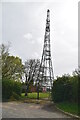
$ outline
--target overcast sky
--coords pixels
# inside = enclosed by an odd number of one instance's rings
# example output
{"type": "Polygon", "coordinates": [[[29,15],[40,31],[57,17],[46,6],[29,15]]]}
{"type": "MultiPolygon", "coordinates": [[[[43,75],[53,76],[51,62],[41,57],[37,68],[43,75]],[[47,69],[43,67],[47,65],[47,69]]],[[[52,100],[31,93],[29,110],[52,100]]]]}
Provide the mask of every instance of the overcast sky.
{"type": "Polygon", "coordinates": [[[3,2],[2,5],[2,37],[3,43],[7,43],[9,42],[11,43],[10,52],[11,55],[19,56],[22,60],[24,62],[27,60],[25,59],[34,58],[40,58],[41,60],[43,46],[44,40],[45,27],[46,23],[47,9],[50,9],[50,22],[51,34],[50,32],[51,38],[50,36],[51,44],[51,51],[53,67],[54,71],[54,75],[57,76],[61,75],[65,73],[71,73],[74,69],[78,67],[78,4],[77,0],[53,0],[53,2],[50,1],[46,2],[18,2],[19,0],[16,2],[3,2]]]}

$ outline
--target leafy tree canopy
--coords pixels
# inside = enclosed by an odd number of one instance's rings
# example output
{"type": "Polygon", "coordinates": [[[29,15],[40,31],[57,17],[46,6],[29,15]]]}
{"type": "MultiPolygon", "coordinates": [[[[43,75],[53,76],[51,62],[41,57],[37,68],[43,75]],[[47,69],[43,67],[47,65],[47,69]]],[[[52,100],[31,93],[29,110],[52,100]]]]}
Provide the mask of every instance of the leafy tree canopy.
{"type": "Polygon", "coordinates": [[[11,56],[9,54],[9,47],[4,45],[5,44],[2,44],[1,49],[2,63],[2,78],[5,79],[5,78],[8,79],[20,80],[23,72],[24,72],[22,61],[19,57],[11,56]]]}

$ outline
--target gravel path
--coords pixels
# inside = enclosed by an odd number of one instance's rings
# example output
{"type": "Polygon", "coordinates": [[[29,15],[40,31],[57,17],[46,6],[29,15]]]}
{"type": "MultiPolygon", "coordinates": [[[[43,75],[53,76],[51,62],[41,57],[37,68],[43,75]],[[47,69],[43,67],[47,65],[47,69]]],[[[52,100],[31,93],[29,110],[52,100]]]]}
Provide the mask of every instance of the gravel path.
{"type": "Polygon", "coordinates": [[[55,106],[49,105],[51,104],[45,105],[36,104],[28,103],[14,102],[4,102],[2,105],[2,117],[5,118],[70,118],[70,116],[68,116],[56,109],[55,106]]]}

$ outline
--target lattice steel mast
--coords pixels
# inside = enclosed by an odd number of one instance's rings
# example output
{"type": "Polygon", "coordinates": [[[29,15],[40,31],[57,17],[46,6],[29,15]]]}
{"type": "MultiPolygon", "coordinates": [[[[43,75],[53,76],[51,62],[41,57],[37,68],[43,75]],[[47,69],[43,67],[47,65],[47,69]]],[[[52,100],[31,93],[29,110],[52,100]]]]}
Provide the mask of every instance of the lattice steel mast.
{"type": "Polygon", "coordinates": [[[46,25],[45,31],[44,42],[43,50],[41,62],[39,70],[37,82],[39,86],[43,87],[44,86],[48,88],[52,88],[50,87],[52,86],[54,77],[53,72],[52,62],[51,58],[51,54],[50,39],[50,10],[47,10],[47,14],[46,25]]]}

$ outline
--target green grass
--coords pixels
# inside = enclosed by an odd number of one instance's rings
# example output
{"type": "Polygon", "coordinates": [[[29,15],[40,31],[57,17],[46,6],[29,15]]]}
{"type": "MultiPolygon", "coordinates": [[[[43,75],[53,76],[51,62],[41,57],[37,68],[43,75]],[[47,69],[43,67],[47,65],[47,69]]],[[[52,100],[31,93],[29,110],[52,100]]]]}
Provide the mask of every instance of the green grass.
{"type": "MultiPolygon", "coordinates": [[[[35,99],[37,98],[37,93],[35,92],[33,93],[28,93],[28,96],[25,96],[25,93],[22,93],[21,96],[22,98],[26,98],[35,99]]],[[[44,98],[48,98],[50,95],[50,93],[39,93],[39,97],[40,99],[44,98]]]]}
{"type": "Polygon", "coordinates": [[[64,102],[62,103],[57,103],[56,106],[66,112],[68,112],[74,115],[78,115],[78,104],[74,103],[64,102]]]}

